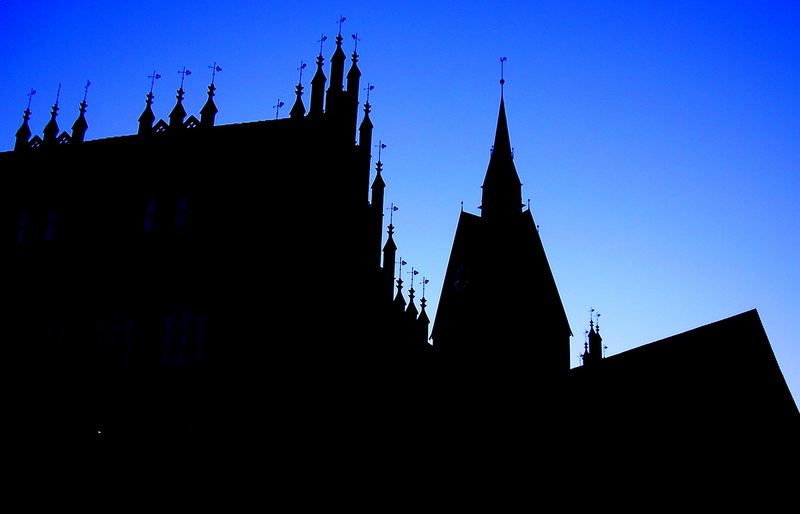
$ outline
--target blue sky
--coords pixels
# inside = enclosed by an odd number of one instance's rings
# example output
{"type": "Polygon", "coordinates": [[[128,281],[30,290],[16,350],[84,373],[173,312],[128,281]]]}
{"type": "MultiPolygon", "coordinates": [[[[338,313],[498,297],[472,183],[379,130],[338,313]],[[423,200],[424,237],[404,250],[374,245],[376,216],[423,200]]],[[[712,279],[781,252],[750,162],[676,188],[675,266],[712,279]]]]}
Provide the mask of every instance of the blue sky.
{"type": "Polygon", "coordinates": [[[87,79],[92,81],[88,99],[89,139],[134,133],[153,69],[163,76],[155,85],[155,115],[165,118],[172,107],[183,65],[194,71],[186,83],[186,110],[197,115],[203,103],[213,61],[224,68],[217,78],[218,124],[274,118],[277,99],[288,101],[281,115],[288,115],[300,60],[313,64],[321,32],[331,36],[324,50],[330,56],[338,15],[345,15],[346,51],[352,52],[351,33],[359,33],[362,77],[376,86],[371,96],[376,140],[383,139],[387,199],[401,206],[395,217],[400,255],[429,278],[428,298],[434,311],[460,207],[476,212],[495,127],[499,97],[499,57],[506,56],[506,105],[518,169],[575,334],[572,353],[576,365],[591,306],[601,311],[604,340],[612,354],[757,307],[794,398],[800,398],[800,344],[796,335],[800,296],[800,5],[795,1],[501,2],[317,2],[270,4],[258,1],[23,2],[0,0],[0,98],[0,150],[10,150],[30,88],[36,88],[31,129],[41,134],[58,86],[62,82],[60,127],[70,129],[87,79]]]}

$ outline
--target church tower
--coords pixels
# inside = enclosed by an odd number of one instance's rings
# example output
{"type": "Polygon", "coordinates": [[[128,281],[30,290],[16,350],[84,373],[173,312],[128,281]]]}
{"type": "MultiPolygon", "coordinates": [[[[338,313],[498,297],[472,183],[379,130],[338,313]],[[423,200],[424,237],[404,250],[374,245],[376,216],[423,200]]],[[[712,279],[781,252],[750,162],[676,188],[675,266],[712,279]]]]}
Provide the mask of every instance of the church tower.
{"type": "Polygon", "coordinates": [[[445,361],[456,362],[466,370],[495,365],[498,373],[512,373],[525,379],[539,380],[566,373],[569,368],[569,339],[572,334],[538,231],[530,210],[523,210],[521,184],[515,165],[510,140],[502,89],[494,144],[482,188],[481,216],[461,211],[432,333],[433,343],[445,361]]]}

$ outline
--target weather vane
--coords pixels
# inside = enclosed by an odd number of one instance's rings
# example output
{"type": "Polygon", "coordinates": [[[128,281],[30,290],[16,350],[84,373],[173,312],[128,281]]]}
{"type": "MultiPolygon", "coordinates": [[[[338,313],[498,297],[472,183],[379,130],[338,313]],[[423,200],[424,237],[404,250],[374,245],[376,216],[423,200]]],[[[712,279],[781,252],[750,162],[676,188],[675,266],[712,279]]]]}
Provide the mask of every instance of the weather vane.
{"type": "Polygon", "coordinates": [[[279,113],[279,109],[285,105],[283,101],[282,102],[278,97],[276,105],[275,105],[272,107],[276,109],[276,114],[275,119],[278,119],[279,113]]]}
{"type": "Polygon", "coordinates": [[[363,88],[366,92],[366,102],[369,103],[370,92],[373,90],[374,90],[375,86],[368,82],[367,85],[367,87],[363,88]]]}
{"type": "Polygon", "coordinates": [[[214,64],[210,66],[207,67],[211,69],[212,69],[212,79],[211,84],[214,85],[215,80],[215,76],[217,72],[221,72],[223,68],[219,67],[215,61],[214,64]]]}
{"type": "Polygon", "coordinates": [[[32,88],[31,88],[29,93],[26,95],[28,98],[28,103],[26,109],[27,110],[31,109],[30,108],[32,97],[36,94],[36,90],[32,88]]]}
{"type": "Polygon", "coordinates": [[[422,286],[422,297],[424,300],[425,296],[425,286],[429,283],[429,279],[428,279],[424,276],[423,275],[422,286]]]}
{"type": "Polygon", "coordinates": [[[381,159],[381,151],[386,148],[386,144],[382,143],[383,142],[379,140],[379,144],[374,146],[377,148],[378,148],[378,160],[380,163],[381,159]]]}
{"type": "Polygon", "coordinates": [[[408,263],[400,257],[400,259],[398,263],[399,265],[398,276],[398,280],[402,282],[402,266],[406,265],[408,263]]]}
{"type": "Polygon", "coordinates": [[[354,54],[357,54],[357,47],[358,43],[360,40],[357,33],[353,33],[352,36],[353,41],[354,39],[354,54]]]}
{"type": "Polygon", "coordinates": [[[399,207],[392,203],[391,204],[389,209],[390,211],[390,225],[393,225],[393,212],[397,211],[399,208],[399,207]]]}
{"type": "Polygon", "coordinates": [[[307,64],[301,60],[300,63],[299,67],[296,69],[299,70],[299,79],[298,83],[301,84],[302,84],[302,78],[303,70],[306,68],[307,64]]]}
{"type": "Polygon", "coordinates": [[[159,74],[154,70],[152,75],[148,76],[148,78],[151,78],[151,82],[150,93],[152,94],[153,89],[154,85],[154,81],[161,78],[161,75],[159,74]]]}
{"type": "Polygon", "coordinates": [[[191,75],[191,71],[185,67],[183,67],[183,69],[177,72],[182,76],[181,80],[180,89],[183,89],[184,81],[185,81],[185,77],[191,75]]]}
{"type": "Polygon", "coordinates": [[[317,41],[320,45],[320,50],[319,54],[321,57],[323,50],[323,45],[327,38],[328,37],[323,34],[321,34],[321,38],[317,41]]]}
{"type": "Polygon", "coordinates": [[[85,103],[87,98],[88,92],[88,88],[90,87],[91,83],[88,79],[84,88],[85,92],[84,91],[83,103],[85,103]]]}
{"type": "Polygon", "coordinates": [[[342,24],[346,21],[346,17],[341,15],[339,16],[338,22],[339,28],[338,35],[341,36],[341,34],[342,24]]]}
{"type": "Polygon", "coordinates": [[[505,83],[504,76],[504,64],[507,60],[507,57],[502,57],[500,58],[501,70],[501,80],[500,78],[501,89],[501,91],[505,83]]]}
{"type": "Polygon", "coordinates": [[[414,276],[419,274],[419,271],[414,269],[412,266],[412,269],[410,273],[411,275],[411,288],[413,288],[414,280],[414,276]]]}

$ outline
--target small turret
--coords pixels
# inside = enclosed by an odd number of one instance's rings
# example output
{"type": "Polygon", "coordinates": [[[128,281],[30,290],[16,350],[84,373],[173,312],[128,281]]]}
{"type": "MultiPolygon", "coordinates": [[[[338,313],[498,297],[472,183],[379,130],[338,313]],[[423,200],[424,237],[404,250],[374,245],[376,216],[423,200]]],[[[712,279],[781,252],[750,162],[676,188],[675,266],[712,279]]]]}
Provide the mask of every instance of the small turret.
{"type": "Polygon", "coordinates": [[[72,143],[82,143],[84,140],[86,132],[88,129],[88,124],[85,117],[85,113],[88,105],[86,101],[88,93],[88,89],[92,82],[87,81],[85,88],[84,96],[79,108],[79,116],[74,123],[72,127],[72,143]]]}

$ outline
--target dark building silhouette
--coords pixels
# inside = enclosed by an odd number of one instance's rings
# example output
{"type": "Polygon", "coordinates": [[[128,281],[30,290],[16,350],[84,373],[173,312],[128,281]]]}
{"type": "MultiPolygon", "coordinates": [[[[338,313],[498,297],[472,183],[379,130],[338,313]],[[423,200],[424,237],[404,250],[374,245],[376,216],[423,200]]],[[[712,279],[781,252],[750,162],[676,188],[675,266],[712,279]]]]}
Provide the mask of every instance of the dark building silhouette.
{"type": "Polygon", "coordinates": [[[504,101],[501,97],[495,140],[482,189],[481,217],[461,211],[433,330],[434,344],[445,356],[486,365],[490,362],[502,368],[520,364],[524,369],[517,370],[533,379],[542,378],[549,380],[566,374],[569,369],[569,339],[572,334],[536,225],[529,210],[523,210],[520,180],[514,164],[507,123],[504,101]],[[489,346],[485,341],[497,341],[489,346]]]}
{"type": "MultiPolygon", "coordinates": [[[[152,86],[135,135],[87,141],[86,96],[70,134],[57,128],[58,99],[42,137],[32,137],[26,108],[13,151],[0,153],[6,306],[0,317],[7,358],[25,386],[11,423],[32,451],[13,468],[23,482],[97,484],[119,493],[134,484],[167,484],[184,492],[208,485],[264,486],[290,494],[358,486],[387,496],[420,494],[418,488],[405,488],[406,469],[433,477],[445,476],[460,489],[502,483],[521,494],[535,479],[505,464],[511,459],[557,475],[579,462],[586,466],[621,460],[652,471],[679,458],[709,460],[712,469],[731,469],[723,457],[733,452],[766,461],[778,451],[795,456],[800,418],[755,310],[605,359],[599,326],[592,319],[581,368],[569,369],[570,328],[533,216],[522,204],[502,95],[494,145],[483,186],[480,216],[461,212],[430,343],[425,297],[418,299],[412,275],[405,293],[393,224],[385,224],[383,163],[378,158],[372,175],[373,128],[368,98],[358,124],[360,72],[355,51],[346,77],[341,33],[326,78],[320,52],[306,110],[301,79],[288,118],[217,126],[213,77],[199,119],[185,112],[183,80],[168,121],[155,119],[152,86]]],[[[440,479],[437,493],[448,494],[440,479]]]]}

